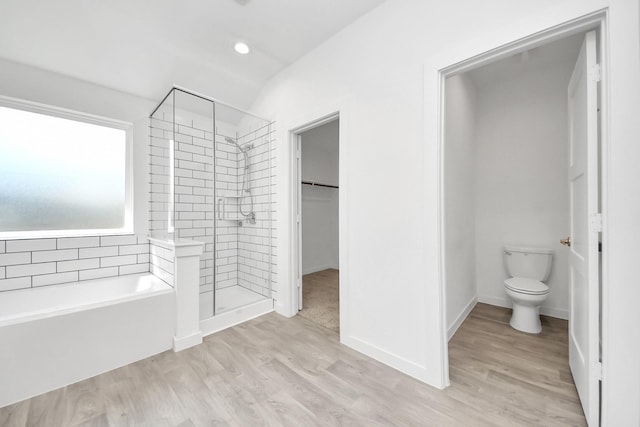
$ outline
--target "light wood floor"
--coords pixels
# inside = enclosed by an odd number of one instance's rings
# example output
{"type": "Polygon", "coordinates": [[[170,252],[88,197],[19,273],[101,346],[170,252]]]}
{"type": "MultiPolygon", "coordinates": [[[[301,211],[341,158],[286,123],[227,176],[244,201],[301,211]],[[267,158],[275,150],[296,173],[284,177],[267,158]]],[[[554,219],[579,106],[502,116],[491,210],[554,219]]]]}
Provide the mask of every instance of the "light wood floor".
{"type": "Polygon", "coordinates": [[[303,276],[303,309],[297,314],[313,322],[337,332],[339,332],[339,270],[335,269],[327,269],[321,271],[309,274],[303,276]]]}
{"type": "Polygon", "coordinates": [[[478,303],[449,343],[450,375],[451,387],[445,391],[452,397],[459,394],[474,397],[465,401],[472,407],[482,412],[486,418],[500,425],[585,426],[586,423],[568,364],[568,323],[564,320],[541,316],[543,332],[537,335],[528,334],[514,330],[508,325],[512,310],[478,303]]]}
{"type": "Polygon", "coordinates": [[[473,426],[554,426],[585,425],[566,364],[566,322],[545,319],[543,336],[531,336],[513,331],[504,322],[508,313],[479,304],[450,343],[451,375],[452,385],[444,391],[432,388],[339,344],[338,334],[299,317],[287,319],[273,313],[207,337],[204,344],[179,353],[167,352],[58,390],[0,409],[0,426],[262,426],[473,426]]]}

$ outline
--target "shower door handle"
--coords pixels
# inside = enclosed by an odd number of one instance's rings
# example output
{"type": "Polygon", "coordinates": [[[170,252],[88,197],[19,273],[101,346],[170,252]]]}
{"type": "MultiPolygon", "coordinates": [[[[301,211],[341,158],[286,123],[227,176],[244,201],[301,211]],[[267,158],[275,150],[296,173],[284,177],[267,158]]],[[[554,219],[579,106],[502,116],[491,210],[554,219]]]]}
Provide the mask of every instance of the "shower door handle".
{"type": "Polygon", "coordinates": [[[222,198],[218,198],[217,209],[217,215],[219,220],[224,220],[224,198],[220,197],[222,198]]]}

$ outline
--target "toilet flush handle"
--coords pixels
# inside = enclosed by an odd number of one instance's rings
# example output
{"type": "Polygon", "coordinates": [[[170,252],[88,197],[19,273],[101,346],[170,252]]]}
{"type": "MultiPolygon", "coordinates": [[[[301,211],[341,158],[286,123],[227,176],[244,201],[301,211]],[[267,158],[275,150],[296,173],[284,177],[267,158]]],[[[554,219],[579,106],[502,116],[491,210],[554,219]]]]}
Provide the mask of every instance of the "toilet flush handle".
{"type": "Polygon", "coordinates": [[[565,245],[569,247],[571,246],[571,240],[570,236],[564,239],[561,239],[560,242],[563,245],[565,245]]]}

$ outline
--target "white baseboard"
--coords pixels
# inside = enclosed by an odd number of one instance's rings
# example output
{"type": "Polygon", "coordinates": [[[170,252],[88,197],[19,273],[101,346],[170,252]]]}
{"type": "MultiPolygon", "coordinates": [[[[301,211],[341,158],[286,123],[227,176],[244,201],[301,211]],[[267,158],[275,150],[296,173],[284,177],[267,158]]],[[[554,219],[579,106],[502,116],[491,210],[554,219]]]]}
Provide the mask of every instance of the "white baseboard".
{"type": "Polygon", "coordinates": [[[296,303],[296,307],[295,311],[292,312],[291,307],[287,305],[283,305],[280,301],[274,301],[274,309],[278,314],[288,318],[290,318],[298,314],[297,305],[297,300],[296,303]]]}
{"type": "Polygon", "coordinates": [[[478,302],[501,307],[508,308],[512,308],[512,303],[510,299],[506,297],[502,298],[498,297],[483,295],[478,295],[478,302]]]}
{"type": "Polygon", "coordinates": [[[561,309],[549,307],[544,307],[544,306],[540,308],[540,314],[547,316],[561,319],[566,320],[568,320],[569,316],[568,310],[566,309],[561,309]]]}
{"type": "Polygon", "coordinates": [[[187,336],[178,338],[174,336],[173,341],[173,349],[175,353],[202,343],[203,341],[203,335],[201,331],[197,331],[187,336]]]}
{"type": "Polygon", "coordinates": [[[266,299],[244,306],[234,309],[200,321],[200,328],[205,336],[239,324],[268,313],[275,310],[274,309],[273,299],[266,299]]]}
{"type": "MultiPolygon", "coordinates": [[[[500,298],[492,296],[480,295],[478,297],[478,302],[508,308],[512,308],[512,304],[511,300],[506,297],[504,298],[500,298]]],[[[564,309],[542,306],[540,309],[540,314],[548,316],[565,320],[568,320],[568,309],[564,309]]]]}
{"type": "Polygon", "coordinates": [[[465,306],[463,310],[456,318],[453,323],[449,327],[447,332],[448,334],[448,340],[452,340],[451,339],[475,306],[478,301],[478,296],[473,296],[469,303],[465,306]]]}
{"type": "Polygon", "coordinates": [[[339,266],[334,264],[327,264],[325,265],[310,267],[303,269],[302,274],[305,275],[321,271],[328,269],[339,269],[339,266]]]}
{"type": "Polygon", "coordinates": [[[441,389],[445,386],[440,378],[434,378],[433,373],[438,370],[428,369],[424,366],[369,343],[354,337],[346,337],[341,333],[340,339],[341,343],[357,351],[382,363],[428,384],[441,389]]]}

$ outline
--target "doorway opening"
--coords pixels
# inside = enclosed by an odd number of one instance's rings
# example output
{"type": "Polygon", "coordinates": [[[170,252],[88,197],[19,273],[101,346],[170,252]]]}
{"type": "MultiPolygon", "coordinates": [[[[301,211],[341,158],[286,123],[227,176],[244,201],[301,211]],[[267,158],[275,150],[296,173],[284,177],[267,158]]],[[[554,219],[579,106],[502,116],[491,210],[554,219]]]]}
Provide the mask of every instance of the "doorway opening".
{"type": "MultiPolygon", "coordinates": [[[[503,383],[526,382],[536,387],[552,384],[554,391],[570,399],[574,381],[577,388],[573,415],[585,416],[589,425],[597,425],[599,414],[599,382],[594,371],[600,370],[600,288],[598,242],[602,233],[597,223],[601,213],[600,153],[603,137],[596,129],[607,125],[600,115],[601,105],[595,100],[572,97],[572,89],[584,83],[574,83],[584,75],[585,88],[593,86],[600,100],[604,87],[595,66],[584,61],[584,51],[592,48],[598,64],[603,57],[604,16],[596,16],[566,26],[453,66],[442,72],[443,102],[442,184],[441,225],[443,232],[440,246],[443,257],[443,286],[446,336],[449,341],[447,356],[453,383],[468,381],[468,363],[473,363],[476,375],[482,367],[504,374],[503,383]],[[542,318],[542,333],[538,335],[516,331],[511,309],[516,301],[504,281],[509,278],[509,255],[522,249],[524,256],[552,253],[552,267],[546,276],[536,278],[542,287],[527,294],[527,302],[544,294],[538,307],[542,318]],[[551,364],[552,358],[561,375],[552,381],[540,373],[551,364]],[[560,245],[569,232],[585,249],[560,245]],[[464,354],[472,340],[479,351],[472,362],[464,354]],[[576,257],[583,259],[584,280],[577,280],[576,257]],[[588,157],[589,168],[575,176],[577,164],[588,157]],[[584,150],[576,148],[576,138],[584,141],[584,150]],[[552,344],[563,340],[564,344],[554,350],[552,344]],[[511,382],[519,373],[527,378],[511,382]],[[595,132],[595,139],[587,136],[587,130],[595,132]],[[583,177],[580,187],[573,185],[583,177]]],[[[521,393],[517,386],[510,393],[521,393]]]]}
{"type": "Polygon", "coordinates": [[[296,155],[294,180],[296,199],[296,244],[295,252],[297,259],[296,277],[297,291],[298,315],[320,325],[336,332],[340,330],[339,281],[339,132],[340,121],[338,116],[334,116],[295,132],[294,137],[296,155]]]}

